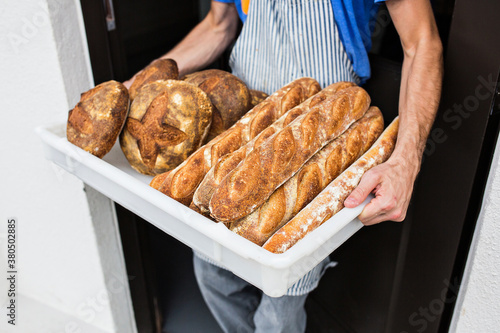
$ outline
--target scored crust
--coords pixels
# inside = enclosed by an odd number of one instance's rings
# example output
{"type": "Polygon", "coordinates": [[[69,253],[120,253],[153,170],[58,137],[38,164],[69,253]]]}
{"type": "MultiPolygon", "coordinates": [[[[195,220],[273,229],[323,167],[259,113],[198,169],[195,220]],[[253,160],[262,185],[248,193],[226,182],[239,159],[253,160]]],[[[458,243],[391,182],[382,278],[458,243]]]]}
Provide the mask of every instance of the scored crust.
{"type": "Polygon", "coordinates": [[[254,149],[258,147],[274,134],[289,124],[299,116],[310,111],[312,107],[324,102],[328,96],[333,96],[336,92],[356,85],[351,82],[337,82],[325,88],[302,103],[288,111],[264,130],[257,136],[249,142],[234,152],[225,156],[218,161],[216,165],[211,168],[196,191],[193,197],[194,202],[202,212],[207,212],[209,209],[209,203],[213,193],[227,175],[254,149]]]}
{"type": "Polygon", "coordinates": [[[353,123],[364,115],[370,105],[370,98],[367,92],[359,87],[349,87],[329,97],[327,102],[316,106],[309,112],[300,116],[287,126],[279,131],[257,148],[251,151],[239,165],[228,174],[212,195],[209,206],[211,216],[219,221],[232,222],[249,214],[264,203],[271,194],[289,178],[311,157],[325,145],[341,134],[353,123]]]}
{"type": "Polygon", "coordinates": [[[282,253],[286,251],[313,230],[319,226],[341,210],[344,206],[344,201],[359,183],[365,172],[373,167],[386,161],[391,155],[396,143],[400,118],[396,117],[393,121],[384,131],[370,149],[333,181],[317,196],[292,219],[272,235],[263,246],[264,249],[274,253],[282,253]]]}
{"type": "Polygon", "coordinates": [[[195,190],[211,167],[223,156],[234,151],[252,139],[260,133],[259,129],[263,129],[290,109],[316,93],[320,90],[319,82],[311,78],[301,78],[293,81],[270,96],[264,101],[248,112],[230,128],[212,140],[193,154],[184,162],[166,175],[161,183],[153,179],[154,188],[189,207],[195,190]],[[261,123],[261,121],[268,123],[267,125],[261,123]]]}
{"type": "Polygon", "coordinates": [[[278,229],[295,215],[311,201],[336,177],[368,149],[383,131],[383,117],[378,107],[371,107],[361,119],[356,122],[340,136],[327,145],[317,153],[292,177],[273,193],[263,205],[249,215],[233,223],[229,226],[231,230],[248,239],[260,246],[278,229]]]}
{"type": "Polygon", "coordinates": [[[120,138],[121,147],[126,157],[134,169],[144,174],[156,175],[174,168],[181,163],[194,151],[199,148],[206,136],[211,122],[212,106],[208,96],[200,89],[195,86],[185,82],[176,80],[159,80],[143,86],[131,105],[130,113],[120,138]]]}

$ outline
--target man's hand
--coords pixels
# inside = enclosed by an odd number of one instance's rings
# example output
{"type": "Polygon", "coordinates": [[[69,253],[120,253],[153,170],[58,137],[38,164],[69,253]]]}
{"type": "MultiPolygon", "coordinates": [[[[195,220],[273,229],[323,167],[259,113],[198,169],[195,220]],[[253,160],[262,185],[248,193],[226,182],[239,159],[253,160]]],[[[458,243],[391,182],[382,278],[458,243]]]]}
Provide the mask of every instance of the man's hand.
{"type": "Polygon", "coordinates": [[[437,111],[441,91],[442,71],[442,47],[429,0],[388,0],[386,3],[392,19],[400,37],[404,53],[404,59],[402,68],[401,85],[399,105],[399,128],[397,141],[393,154],[386,162],[366,172],[358,186],[345,201],[344,205],[349,208],[359,205],[372,191],[376,197],[365,207],[359,218],[366,225],[372,225],[387,220],[402,221],[405,217],[413,189],[414,182],[418,173],[425,144],[437,111]]]}
{"type": "Polygon", "coordinates": [[[357,206],[363,202],[369,194],[373,192],[375,196],[358,217],[364,225],[371,225],[385,221],[395,221],[400,222],[404,220],[412,192],[416,174],[406,167],[404,162],[389,159],[388,161],[373,168],[367,171],[356,188],[345,201],[344,204],[347,208],[352,208],[357,206]]]}
{"type": "Polygon", "coordinates": [[[124,82],[123,83],[124,87],[125,86],[128,90],[132,84],[135,80],[137,76],[140,72],[137,73],[130,79],[124,82]]]}

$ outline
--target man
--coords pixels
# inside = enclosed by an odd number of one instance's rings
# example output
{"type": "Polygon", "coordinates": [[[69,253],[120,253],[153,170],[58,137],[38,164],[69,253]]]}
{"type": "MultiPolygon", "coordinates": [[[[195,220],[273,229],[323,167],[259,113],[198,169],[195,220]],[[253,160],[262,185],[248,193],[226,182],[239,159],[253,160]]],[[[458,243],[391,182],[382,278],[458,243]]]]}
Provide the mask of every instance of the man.
{"type": "MultiPolygon", "coordinates": [[[[177,61],[181,75],[203,68],[215,60],[235,38],[239,16],[244,22],[244,27],[233,49],[230,62],[233,73],[245,81],[250,88],[271,93],[296,78],[308,75],[318,80],[323,87],[336,81],[349,80],[362,84],[369,76],[368,52],[370,45],[369,22],[376,0],[249,0],[213,0],[208,16],[190,32],[182,42],[164,56],[177,61]]],[[[372,192],[375,196],[358,217],[366,226],[385,221],[402,221],[405,217],[415,180],[419,171],[426,140],[435,117],[440,97],[442,70],[442,48],[429,0],[387,0],[386,4],[402,43],[404,54],[399,105],[400,124],[396,147],[391,157],[384,163],[366,172],[358,186],[344,202],[345,206],[351,208],[360,204],[372,192]]],[[[231,273],[195,256],[195,270],[200,288],[212,312],[223,329],[228,332],[304,332],[306,319],[303,306],[308,293],[315,288],[325,269],[330,265],[328,258],[290,289],[286,296],[271,298],[261,294],[231,273]]],[[[134,78],[124,84],[130,85],[134,78]]]]}

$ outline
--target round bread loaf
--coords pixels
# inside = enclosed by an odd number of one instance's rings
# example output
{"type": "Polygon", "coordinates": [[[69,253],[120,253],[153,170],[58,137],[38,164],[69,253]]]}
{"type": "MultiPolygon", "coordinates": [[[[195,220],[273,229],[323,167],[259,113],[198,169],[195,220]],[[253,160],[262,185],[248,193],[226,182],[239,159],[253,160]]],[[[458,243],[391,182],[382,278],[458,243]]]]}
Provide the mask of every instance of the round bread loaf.
{"type": "Polygon", "coordinates": [[[200,147],[206,136],[210,127],[212,116],[212,106],[207,94],[195,86],[179,80],[159,80],[143,86],[131,105],[130,112],[123,130],[120,136],[120,145],[126,157],[134,169],[143,174],[156,175],[172,169],[182,162],[194,151],[200,147]]]}
{"type": "Polygon", "coordinates": [[[177,64],[173,59],[158,59],[154,61],[140,72],[130,87],[129,91],[131,100],[135,99],[138,92],[141,87],[147,84],[155,81],[160,80],[178,79],[179,74],[177,64]]]}
{"type": "Polygon", "coordinates": [[[249,90],[244,82],[235,76],[225,71],[215,69],[211,69],[194,73],[186,76],[185,81],[197,86],[207,93],[213,105],[212,125],[208,137],[208,141],[220,134],[230,127],[243,116],[246,112],[252,108],[252,98],[249,90]]]}
{"type": "Polygon", "coordinates": [[[66,134],[68,141],[96,156],[101,158],[111,150],[122,128],[126,118],[129,106],[129,95],[125,86],[116,81],[107,81],[97,86],[82,94],[79,102],[73,109],[69,111],[66,134]]]}

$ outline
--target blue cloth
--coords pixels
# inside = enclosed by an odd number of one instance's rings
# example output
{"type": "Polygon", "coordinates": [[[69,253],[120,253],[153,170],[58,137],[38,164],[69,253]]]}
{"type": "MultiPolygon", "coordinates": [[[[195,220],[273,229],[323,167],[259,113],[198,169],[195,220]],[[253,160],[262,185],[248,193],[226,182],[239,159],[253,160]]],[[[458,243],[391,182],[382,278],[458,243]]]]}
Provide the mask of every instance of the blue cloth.
{"type": "Polygon", "coordinates": [[[347,54],[352,63],[354,70],[360,79],[361,85],[371,76],[368,53],[371,48],[371,35],[374,25],[373,23],[377,13],[378,3],[386,0],[357,0],[345,1],[331,0],[337,26],[339,30],[339,34],[347,54]]]}
{"type": "MultiPolygon", "coordinates": [[[[377,11],[379,3],[386,0],[330,0],[339,32],[339,35],[349,59],[352,63],[353,69],[359,78],[362,85],[371,76],[368,53],[371,48],[371,35],[374,25],[374,21],[377,11]]],[[[239,16],[243,23],[246,21],[247,15],[242,11],[241,0],[215,0],[226,3],[234,3],[237,9],[239,16]]]]}
{"type": "Polygon", "coordinates": [[[234,3],[235,5],[240,18],[241,19],[244,24],[248,15],[244,13],[242,7],[241,0],[216,0],[214,1],[225,3],[234,3]]]}
{"type": "MultiPolygon", "coordinates": [[[[262,293],[255,287],[226,270],[211,264],[195,255],[193,260],[195,275],[203,297],[213,315],[224,332],[231,333],[235,332],[276,333],[300,333],[305,331],[306,323],[306,315],[304,304],[308,294],[297,296],[284,296],[276,298],[272,298],[262,293]]],[[[326,258],[324,263],[329,262],[326,258]]]]}

